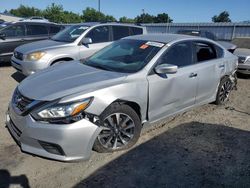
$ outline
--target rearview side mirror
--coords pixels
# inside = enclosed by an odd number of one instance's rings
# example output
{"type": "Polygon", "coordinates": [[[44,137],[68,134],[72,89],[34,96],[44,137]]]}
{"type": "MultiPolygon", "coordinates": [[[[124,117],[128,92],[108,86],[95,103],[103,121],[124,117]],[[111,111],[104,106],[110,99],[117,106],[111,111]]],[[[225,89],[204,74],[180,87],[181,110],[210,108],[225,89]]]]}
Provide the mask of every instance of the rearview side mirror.
{"type": "Polygon", "coordinates": [[[157,74],[173,74],[177,72],[178,66],[170,64],[162,64],[157,66],[156,65],[155,69],[154,69],[157,74]]]}
{"type": "Polygon", "coordinates": [[[92,39],[90,38],[83,38],[82,40],[82,44],[85,45],[91,44],[92,43],[92,39]]]}
{"type": "Polygon", "coordinates": [[[6,34],[4,33],[0,33],[0,39],[5,40],[6,36],[6,34]]]}

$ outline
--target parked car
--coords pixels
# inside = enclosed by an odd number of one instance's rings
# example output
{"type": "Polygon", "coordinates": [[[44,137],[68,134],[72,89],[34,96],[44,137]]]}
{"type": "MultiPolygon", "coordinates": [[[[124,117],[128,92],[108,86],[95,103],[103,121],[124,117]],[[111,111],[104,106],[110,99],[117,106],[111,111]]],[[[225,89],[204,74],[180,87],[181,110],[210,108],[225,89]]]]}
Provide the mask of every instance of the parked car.
{"type": "Polygon", "coordinates": [[[0,23],[0,29],[9,25],[13,23],[11,22],[4,22],[0,23]]]}
{"type": "Polygon", "coordinates": [[[237,72],[241,73],[242,74],[250,75],[250,49],[242,48],[237,48],[234,53],[234,54],[238,56],[239,60],[238,63],[238,67],[237,72]]]}
{"type": "Polygon", "coordinates": [[[230,52],[233,53],[237,47],[237,46],[232,43],[225,41],[218,40],[216,36],[211,32],[202,30],[180,30],[176,33],[180,34],[184,34],[186,35],[197,36],[207,38],[215,41],[224,47],[230,52]]]}
{"type": "Polygon", "coordinates": [[[59,25],[52,23],[33,22],[29,21],[30,22],[21,21],[23,22],[18,22],[12,23],[9,25],[5,27],[0,29],[0,62],[3,61],[10,61],[12,55],[15,48],[21,45],[35,41],[42,40],[46,39],[52,36],[64,28],[60,25],[59,25]]]}
{"type": "Polygon", "coordinates": [[[127,37],[116,42],[99,51],[86,60],[59,64],[34,74],[22,81],[15,91],[7,113],[7,126],[10,132],[20,145],[23,151],[45,157],[63,161],[86,159],[90,157],[92,147],[99,152],[111,152],[128,148],[134,145],[139,138],[142,127],[167,117],[207,103],[223,104],[227,101],[234,82],[234,74],[237,67],[238,58],[229,52],[216,42],[203,38],[197,38],[180,35],[147,34],[127,37]]]}
{"type": "Polygon", "coordinates": [[[129,25],[113,23],[84,23],[82,24],[78,24],[67,27],[66,29],[54,36],[48,40],[41,41],[28,44],[20,46],[16,49],[11,61],[14,68],[15,68],[23,74],[27,76],[50,66],[64,61],[77,60],[89,57],[91,55],[102,48],[108,45],[114,41],[127,36],[133,35],[144,34],[146,33],[146,28],[134,25],[129,25]]]}

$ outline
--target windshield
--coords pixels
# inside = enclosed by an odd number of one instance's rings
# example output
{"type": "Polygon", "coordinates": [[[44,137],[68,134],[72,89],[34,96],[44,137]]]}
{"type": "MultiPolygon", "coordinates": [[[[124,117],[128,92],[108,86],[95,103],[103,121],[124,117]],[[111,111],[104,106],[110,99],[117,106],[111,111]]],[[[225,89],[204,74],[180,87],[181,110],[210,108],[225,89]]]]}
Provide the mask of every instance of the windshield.
{"type": "Polygon", "coordinates": [[[74,25],[75,26],[71,26],[66,28],[52,37],[51,39],[56,41],[65,42],[72,42],[76,40],[87,28],[88,30],[88,26],[84,26],[74,25]]]}
{"type": "Polygon", "coordinates": [[[83,63],[85,64],[94,67],[102,69],[111,71],[129,73],[133,73],[138,71],[142,69],[159,51],[164,45],[163,43],[154,42],[150,41],[138,40],[123,39],[116,42],[101,50],[92,56],[83,63]]]}

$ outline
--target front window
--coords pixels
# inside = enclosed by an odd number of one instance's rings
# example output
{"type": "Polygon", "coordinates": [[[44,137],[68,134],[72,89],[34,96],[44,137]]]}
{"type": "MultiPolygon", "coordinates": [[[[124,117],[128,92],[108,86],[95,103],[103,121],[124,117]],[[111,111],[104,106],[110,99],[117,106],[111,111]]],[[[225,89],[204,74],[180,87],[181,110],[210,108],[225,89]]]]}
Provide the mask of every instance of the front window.
{"type": "Polygon", "coordinates": [[[141,40],[136,40],[124,39],[116,42],[101,50],[92,56],[83,63],[85,64],[94,67],[102,69],[111,71],[129,73],[133,73],[138,71],[142,69],[159,51],[165,44],[161,43],[141,40]]]}
{"type": "Polygon", "coordinates": [[[56,41],[65,42],[74,42],[87,28],[88,30],[88,26],[84,26],[74,25],[75,26],[71,26],[63,30],[52,37],[51,39],[56,41]]]}

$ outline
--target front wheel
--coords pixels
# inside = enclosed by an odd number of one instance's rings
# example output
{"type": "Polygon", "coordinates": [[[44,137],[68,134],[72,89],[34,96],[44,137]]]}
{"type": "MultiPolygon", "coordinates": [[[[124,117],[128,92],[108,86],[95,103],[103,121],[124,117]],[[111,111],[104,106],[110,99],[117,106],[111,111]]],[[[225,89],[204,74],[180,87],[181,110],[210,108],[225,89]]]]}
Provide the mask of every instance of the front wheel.
{"type": "Polygon", "coordinates": [[[218,88],[215,104],[220,105],[224,104],[229,100],[229,96],[233,86],[232,82],[228,77],[224,77],[221,81],[219,86],[218,88]]]}
{"type": "Polygon", "coordinates": [[[136,143],[140,136],[141,129],[142,127],[140,119],[136,112],[129,106],[125,104],[115,103],[117,104],[113,104],[104,111],[100,117],[100,123],[103,129],[98,136],[94,144],[94,150],[101,152],[110,152],[127,149],[131,147],[136,143]]]}

